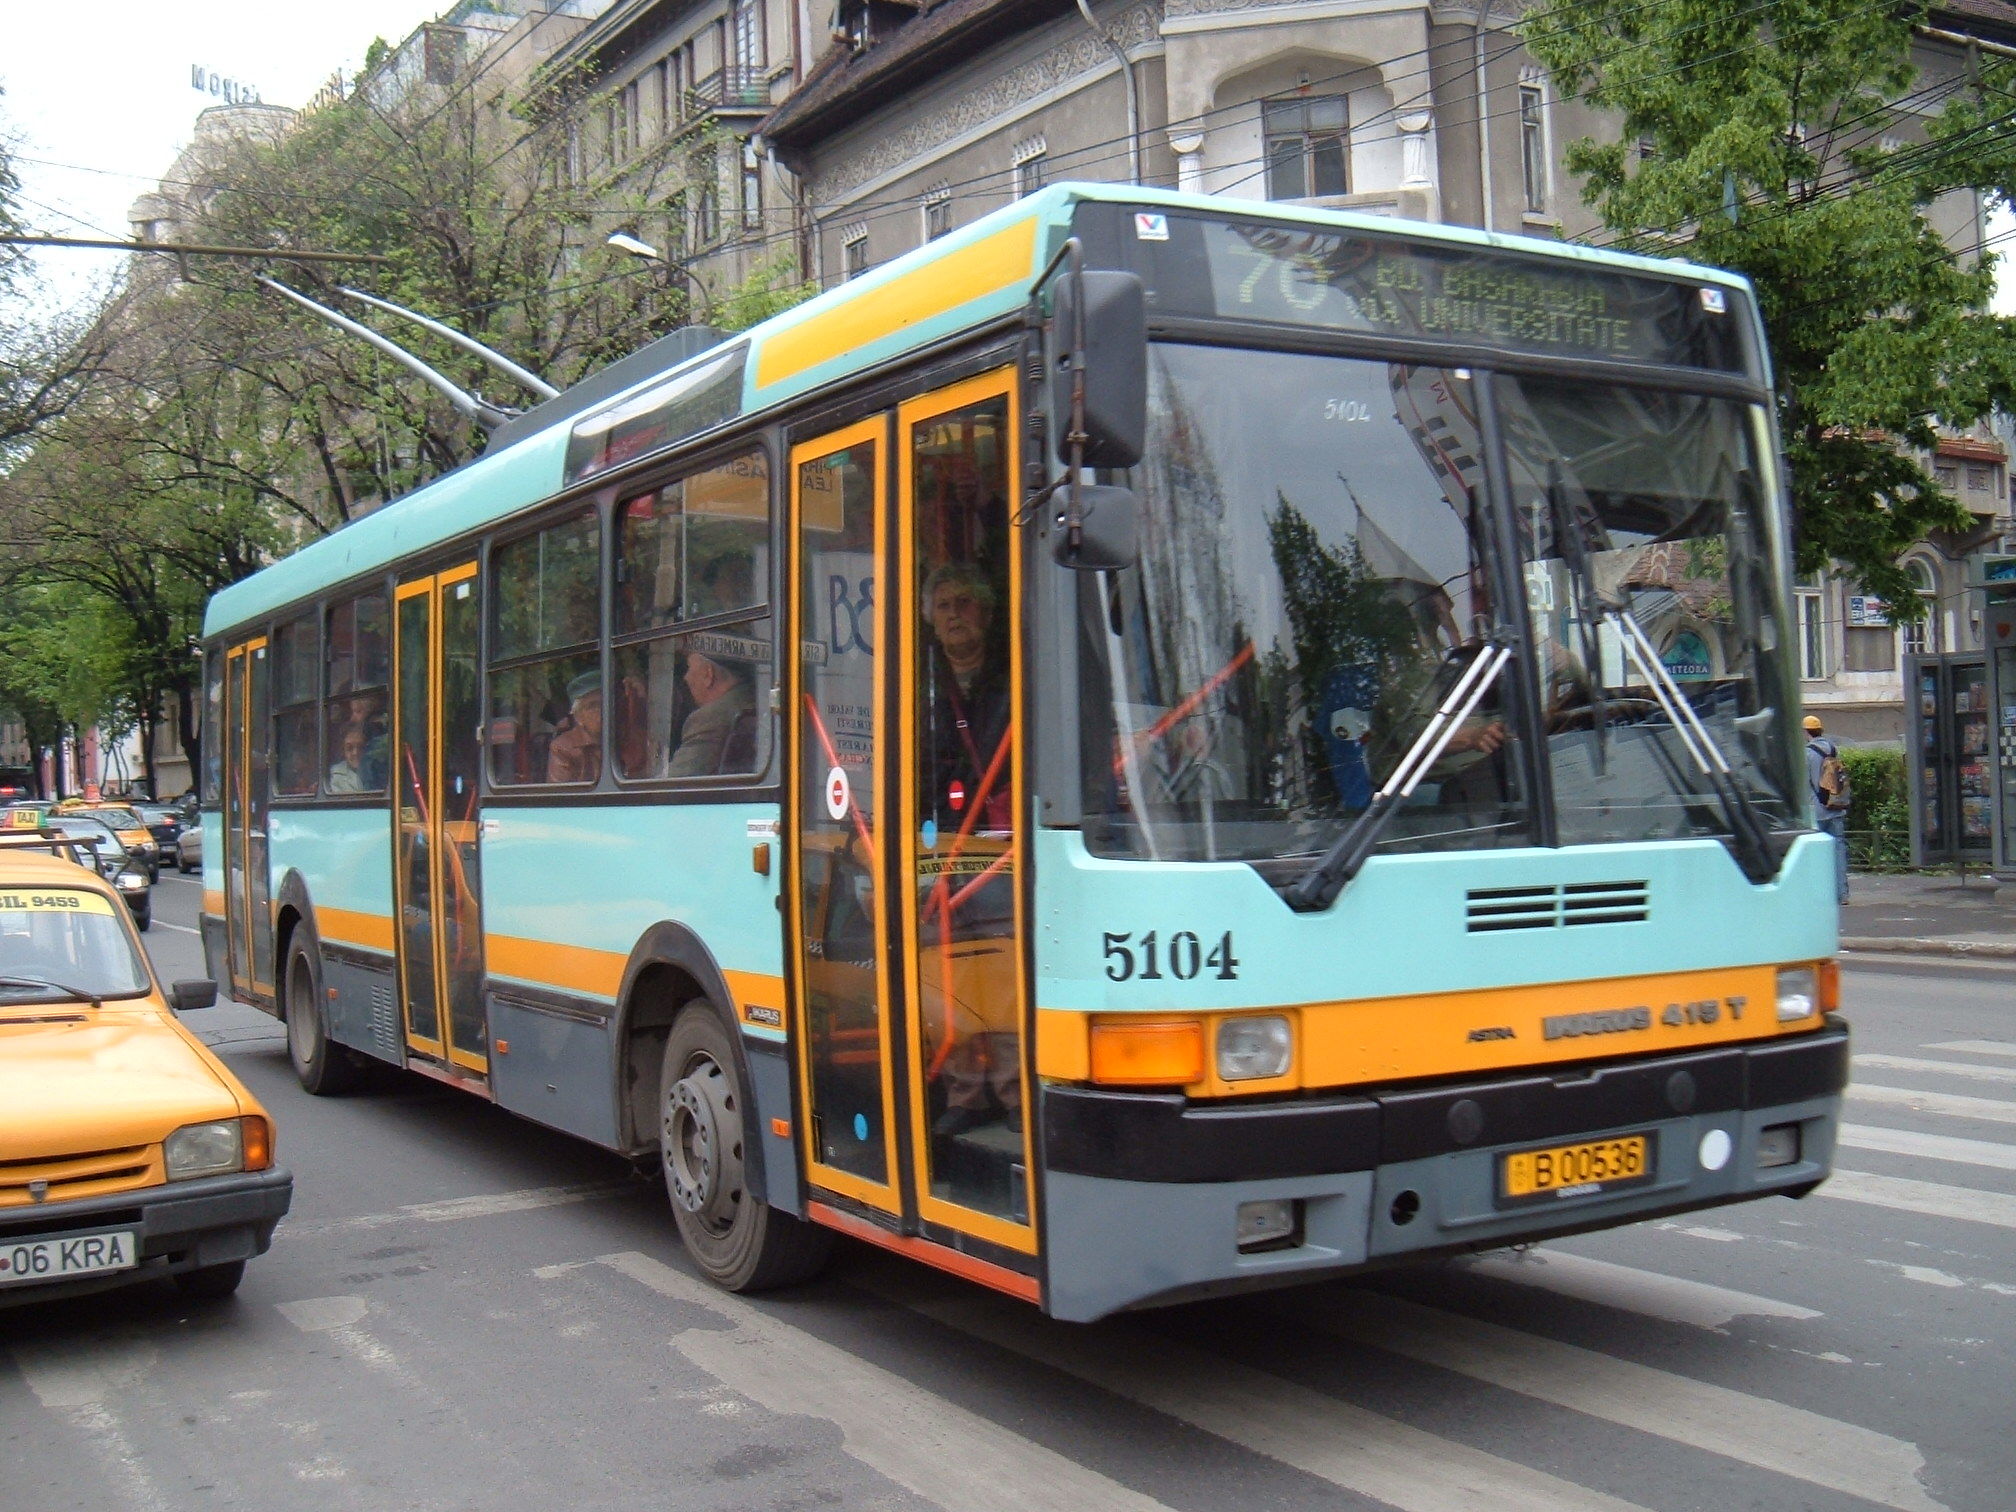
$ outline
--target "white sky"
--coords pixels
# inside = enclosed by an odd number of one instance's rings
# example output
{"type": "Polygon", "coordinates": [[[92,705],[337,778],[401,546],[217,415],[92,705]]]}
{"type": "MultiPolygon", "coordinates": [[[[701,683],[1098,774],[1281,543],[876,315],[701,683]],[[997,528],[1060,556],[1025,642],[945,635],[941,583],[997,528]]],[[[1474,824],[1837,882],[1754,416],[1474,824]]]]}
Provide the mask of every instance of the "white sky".
{"type": "MultiPolygon", "coordinates": [[[[191,87],[192,64],[252,86],[263,102],[299,107],[338,69],[353,73],[374,36],[395,43],[448,7],[452,0],[343,0],[337,4],[276,3],[272,0],[104,0],[78,5],[6,4],[5,45],[0,50],[0,129],[14,140],[25,215],[36,232],[58,235],[127,237],[126,207],[153,186],[191,136],[196,113],[217,101],[191,87]]],[[[115,269],[125,254],[49,248],[36,258],[53,297],[70,303],[115,269]]]]}

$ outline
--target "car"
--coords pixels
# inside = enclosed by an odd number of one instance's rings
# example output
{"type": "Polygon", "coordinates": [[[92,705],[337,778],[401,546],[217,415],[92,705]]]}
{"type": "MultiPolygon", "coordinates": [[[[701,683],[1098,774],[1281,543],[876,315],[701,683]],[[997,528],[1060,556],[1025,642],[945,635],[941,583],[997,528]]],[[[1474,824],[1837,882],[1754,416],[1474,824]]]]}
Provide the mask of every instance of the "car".
{"type": "Polygon", "coordinates": [[[63,815],[84,814],[94,817],[111,826],[118,834],[122,843],[148,870],[150,883],[158,880],[161,854],[161,849],[146,819],[129,805],[100,800],[69,803],[58,807],[63,815]]]}
{"type": "Polygon", "coordinates": [[[185,826],[180,813],[174,806],[137,800],[130,805],[145,823],[159,848],[159,853],[163,860],[176,860],[179,870],[186,872],[188,868],[179,865],[179,846],[185,826]]]}
{"type": "Polygon", "coordinates": [[[200,818],[186,823],[179,836],[176,852],[176,865],[179,873],[186,874],[200,871],[203,859],[203,831],[200,818]]]}
{"type": "Polygon", "coordinates": [[[82,853],[83,843],[59,837],[12,835],[0,839],[0,1309],[167,1276],[190,1299],[220,1299],[238,1288],[248,1260],[264,1252],[291,1203],[292,1176],[276,1163],[273,1122],[262,1105],[176,1015],[215,1003],[214,981],[181,981],[164,991],[110,886],[96,871],[54,852],[82,853]]]}
{"type": "Polygon", "coordinates": [[[44,833],[90,844],[91,865],[126,901],[137,929],[145,933],[151,926],[151,902],[152,874],[124,843],[118,832],[96,815],[82,810],[50,815],[44,833]]]}

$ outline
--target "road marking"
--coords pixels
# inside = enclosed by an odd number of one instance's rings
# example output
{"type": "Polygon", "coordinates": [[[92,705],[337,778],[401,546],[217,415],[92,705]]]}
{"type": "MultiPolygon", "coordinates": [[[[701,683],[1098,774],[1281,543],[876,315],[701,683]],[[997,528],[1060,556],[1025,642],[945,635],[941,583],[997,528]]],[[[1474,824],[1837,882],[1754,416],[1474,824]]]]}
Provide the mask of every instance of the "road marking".
{"type": "Polygon", "coordinates": [[[175,924],[165,920],[156,919],[151,922],[153,927],[162,928],[193,935],[200,935],[200,930],[196,928],[175,924]]]}
{"type": "Polygon", "coordinates": [[[1844,1124],[1838,1129],[1838,1143],[1843,1146],[2016,1171],[2016,1147],[1992,1142],[1871,1126],[1844,1124]]]}
{"type": "Polygon", "coordinates": [[[1989,1122],[2016,1123],[2016,1102],[1863,1083],[1851,1083],[1846,1094],[1850,1100],[1907,1107],[1915,1111],[1989,1122]]]}
{"type": "Polygon", "coordinates": [[[1536,1286],[1580,1300],[1692,1326],[1719,1330],[1740,1316],[1762,1316],[1811,1321],[1824,1315],[1818,1310],[1709,1284],[1660,1274],[1555,1249],[1542,1249],[1489,1255],[1459,1264],[1468,1271],[1517,1284],[1536,1286]]]}
{"type": "Polygon", "coordinates": [[[2016,1042],[2004,1042],[1988,1040],[1961,1040],[1929,1044],[1922,1048],[1945,1051],[2016,1058],[2016,1042]]]}
{"type": "Polygon", "coordinates": [[[1881,1069],[1932,1073],[2016,1085],[2016,1067],[1980,1066],[1967,1063],[1882,1054],[1858,1054],[1853,1057],[1855,1064],[1881,1069]]]}
{"type": "Polygon", "coordinates": [[[1311,1291],[1299,1294],[1293,1303],[1268,1306],[1287,1323],[1304,1318],[1325,1332],[1447,1369],[1562,1407],[1908,1512],[1944,1512],[1918,1483],[1925,1459],[1914,1443],[1787,1405],[1507,1327],[1441,1311],[1380,1293],[1311,1291]]]}
{"type": "Polygon", "coordinates": [[[1091,1328],[1058,1324],[967,1289],[952,1293],[933,1278],[905,1276],[900,1284],[878,1276],[859,1282],[892,1302],[1339,1486],[1409,1512],[1624,1512],[1636,1504],[1414,1427],[1264,1372],[1120,1324],[1091,1328]]]}
{"type": "Polygon", "coordinates": [[[635,1182],[620,1180],[528,1189],[406,1205],[395,1211],[300,1223],[282,1222],[275,1237],[302,1237],[339,1231],[382,1228],[409,1222],[442,1222],[472,1219],[604,1199],[635,1190],[635,1182]]]}
{"type": "Polygon", "coordinates": [[[836,1424],[849,1454],[904,1487],[951,1512],[1081,1512],[1081,1508],[1115,1512],[1168,1512],[1161,1503],[1013,1432],[639,1252],[600,1256],[601,1262],[663,1296],[695,1305],[732,1322],[731,1329],[687,1328],[671,1340],[681,1354],[733,1390],[775,1412],[813,1416],[836,1424]]]}
{"type": "Polygon", "coordinates": [[[335,1296],[276,1303],[277,1310],[303,1332],[322,1332],[353,1326],[365,1316],[367,1305],[364,1298],[357,1296],[335,1296]]]}
{"type": "Polygon", "coordinates": [[[1817,1189],[1817,1194],[1902,1211],[2016,1229],[2016,1196],[1976,1189],[1839,1169],[1817,1189]]]}
{"type": "Polygon", "coordinates": [[[41,1405],[82,1433],[112,1483],[123,1491],[125,1503],[147,1512],[167,1506],[115,1406],[108,1400],[121,1388],[142,1383],[158,1357],[150,1344],[65,1338],[17,1344],[11,1351],[18,1370],[41,1405]]]}

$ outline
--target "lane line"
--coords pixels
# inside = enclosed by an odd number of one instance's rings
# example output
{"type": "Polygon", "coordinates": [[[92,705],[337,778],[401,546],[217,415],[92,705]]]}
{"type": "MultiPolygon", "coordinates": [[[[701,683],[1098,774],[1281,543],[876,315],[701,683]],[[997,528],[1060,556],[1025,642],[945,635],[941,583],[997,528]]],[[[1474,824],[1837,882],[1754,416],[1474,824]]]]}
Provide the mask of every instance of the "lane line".
{"type": "Polygon", "coordinates": [[[43,1408],[79,1432],[111,1484],[128,1506],[152,1512],[168,1505],[112,1399],[119,1389],[141,1384],[157,1362],[157,1352],[150,1343],[66,1338],[18,1343],[10,1350],[18,1370],[43,1408]]]}
{"type": "Polygon", "coordinates": [[[1838,1129],[1838,1143],[1843,1146],[2016,1171],[2016,1147],[1993,1142],[1863,1125],[1845,1124],[1838,1129]]]}
{"type": "Polygon", "coordinates": [[[637,1190],[635,1182],[621,1180],[536,1188],[405,1205],[396,1211],[298,1223],[282,1220],[275,1237],[303,1237],[341,1231],[375,1229],[410,1222],[448,1222],[487,1217],[598,1200],[637,1190]]]}
{"type": "Polygon", "coordinates": [[[953,1403],[639,1252],[600,1256],[600,1262],[663,1296],[700,1307],[733,1323],[727,1331],[691,1326],[672,1337],[673,1348],[727,1386],[774,1412],[812,1416],[838,1426],[848,1454],[948,1512],[1168,1512],[1164,1504],[953,1403]]]}
{"type": "Polygon", "coordinates": [[[1817,1310],[1714,1285],[1661,1274],[1552,1248],[1540,1248],[1522,1252],[1492,1254],[1456,1263],[1469,1272],[1521,1285],[1536,1286],[1568,1297],[1659,1319],[1719,1331],[1738,1317],[1759,1316],[1805,1321],[1824,1316],[1817,1310]]]}
{"type": "Polygon", "coordinates": [[[1570,1344],[1375,1293],[1309,1291],[1288,1302],[1267,1305],[1288,1326],[1301,1319],[1336,1337],[1406,1356],[1590,1416],[1907,1512],[1946,1512],[1918,1483],[1926,1461],[1916,1445],[1867,1428],[1570,1344]]]}
{"type": "Polygon", "coordinates": [[[2016,1067],[1982,1066],[1968,1063],[1871,1053],[1854,1055],[1855,1064],[1881,1069],[1931,1073],[2006,1084],[2016,1084],[2016,1067]]]}
{"type": "Polygon", "coordinates": [[[184,926],[160,919],[154,919],[150,927],[167,929],[192,935],[200,935],[200,929],[184,926]]]}
{"type": "Polygon", "coordinates": [[[1852,1101],[1910,1108],[1914,1111],[1987,1122],[2016,1123],[2016,1102],[1858,1082],[1850,1085],[1845,1095],[1852,1101]]]}
{"type": "Polygon", "coordinates": [[[1987,1040],[1960,1040],[1929,1044],[1922,1048],[1945,1051],[2016,1058],[2016,1042],[2007,1042],[1987,1040]]]}
{"type": "Polygon", "coordinates": [[[969,1290],[951,1296],[926,1278],[905,1277],[901,1283],[877,1277],[860,1283],[892,1302],[1341,1487],[1410,1512],[1630,1512],[1636,1504],[1420,1429],[1250,1367],[1119,1324],[1090,1328],[1056,1323],[969,1290]]]}
{"type": "Polygon", "coordinates": [[[2016,1196],[1970,1188],[1839,1169],[1816,1190],[1816,1194],[1900,1211],[2016,1229],[2016,1196]]]}

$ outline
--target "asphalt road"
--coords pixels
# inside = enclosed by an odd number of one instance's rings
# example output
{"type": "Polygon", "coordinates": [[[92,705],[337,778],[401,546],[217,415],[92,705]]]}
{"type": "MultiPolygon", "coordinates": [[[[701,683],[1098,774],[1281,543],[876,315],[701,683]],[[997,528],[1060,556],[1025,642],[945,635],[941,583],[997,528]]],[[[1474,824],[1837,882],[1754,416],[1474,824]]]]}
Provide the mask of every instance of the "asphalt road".
{"type": "MultiPolygon", "coordinates": [[[[233,1004],[189,1016],[273,1110],[298,1187],[293,1215],[230,1303],[187,1305],[166,1284],[0,1314],[0,1512],[198,1509],[654,1509],[943,1508],[950,1512],[1239,1512],[1388,1506],[1417,1512],[1935,1509],[2011,1512],[2016,1493],[2016,971],[1912,965],[1851,970],[1846,991],[1860,1058],[1841,1175],[1804,1203],[1777,1199],[1500,1256],[1076,1328],[880,1253],[851,1247],[818,1285],[746,1302],[707,1289],[686,1266],[659,1193],[606,1154],[416,1079],[347,1099],[310,1099],[293,1084],[277,1025],[233,1004]]],[[[200,975],[195,883],[164,877],[149,945],[165,978],[200,975]]]]}

